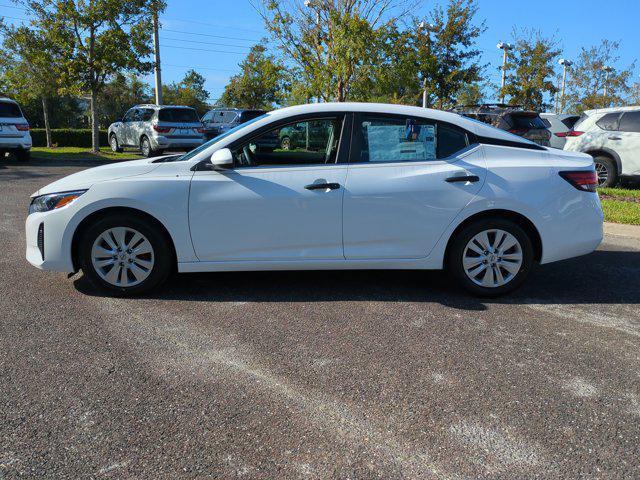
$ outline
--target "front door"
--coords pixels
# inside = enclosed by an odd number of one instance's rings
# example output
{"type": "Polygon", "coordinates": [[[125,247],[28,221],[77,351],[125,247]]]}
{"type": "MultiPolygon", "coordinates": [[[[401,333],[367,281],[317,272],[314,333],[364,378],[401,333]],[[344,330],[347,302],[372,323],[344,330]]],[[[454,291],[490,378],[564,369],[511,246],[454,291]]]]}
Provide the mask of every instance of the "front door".
{"type": "Polygon", "coordinates": [[[356,115],[353,129],[354,137],[344,199],[344,250],[346,259],[414,259],[428,256],[446,228],[479,191],[486,176],[485,160],[481,147],[469,144],[467,133],[453,125],[421,119],[392,115],[356,115]]]}
{"type": "Polygon", "coordinates": [[[280,124],[256,136],[237,142],[231,147],[236,164],[233,168],[221,171],[208,170],[195,172],[191,187],[189,215],[191,234],[196,254],[201,261],[271,261],[330,260],[343,259],[342,238],[342,201],[347,170],[347,165],[339,161],[349,148],[341,143],[343,116],[331,116],[306,120],[322,121],[332,133],[323,148],[310,150],[299,144],[295,149],[270,151],[258,147],[268,138],[272,138],[289,125],[280,124]]]}

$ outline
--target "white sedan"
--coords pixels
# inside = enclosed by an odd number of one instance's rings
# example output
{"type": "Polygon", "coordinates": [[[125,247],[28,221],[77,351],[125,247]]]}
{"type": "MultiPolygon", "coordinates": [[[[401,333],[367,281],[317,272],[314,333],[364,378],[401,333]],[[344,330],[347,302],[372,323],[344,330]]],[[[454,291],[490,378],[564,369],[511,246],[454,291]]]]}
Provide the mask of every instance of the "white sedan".
{"type": "Polygon", "coordinates": [[[80,270],[97,287],[113,294],[138,294],[160,285],[175,268],[180,272],[345,269],[447,269],[464,288],[480,296],[506,293],[520,286],[534,266],[590,253],[602,242],[603,212],[595,189],[597,180],[590,155],[544,148],[522,138],[455,114],[407,106],[376,104],[324,103],[275,110],[229,131],[187,154],[107,165],[76,173],[40,189],[33,195],[26,224],[27,260],[43,270],[73,273],[80,270]],[[295,149],[263,148],[265,141],[294,130],[298,136],[295,149]]]}

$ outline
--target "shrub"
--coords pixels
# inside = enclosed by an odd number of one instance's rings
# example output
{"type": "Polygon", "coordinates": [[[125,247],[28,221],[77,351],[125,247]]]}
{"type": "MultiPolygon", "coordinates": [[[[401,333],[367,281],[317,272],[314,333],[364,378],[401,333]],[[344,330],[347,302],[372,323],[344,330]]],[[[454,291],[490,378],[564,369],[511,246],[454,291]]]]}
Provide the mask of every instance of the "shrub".
{"type": "MultiPolygon", "coordinates": [[[[90,129],[52,129],[52,143],[60,147],[72,147],[91,148],[92,144],[92,135],[90,129]]],[[[45,129],[36,128],[31,130],[31,135],[34,147],[46,147],[46,136],[45,129]]],[[[100,146],[108,146],[107,130],[100,130],[100,146]]]]}

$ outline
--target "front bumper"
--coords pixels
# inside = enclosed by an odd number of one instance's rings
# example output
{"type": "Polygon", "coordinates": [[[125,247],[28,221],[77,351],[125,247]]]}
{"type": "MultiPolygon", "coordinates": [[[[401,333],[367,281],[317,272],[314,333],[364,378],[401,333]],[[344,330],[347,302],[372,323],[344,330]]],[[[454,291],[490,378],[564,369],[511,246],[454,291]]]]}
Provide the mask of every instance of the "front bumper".
{"type": "Polygon", "coordinates": [[[68,211],[62,210],[49,212],[33,213],[28,216],[25,223],[26,243],[26,259],[32,265],[42,270],[70,273],[75,271],[71,255],[71,247],[70,242],[64,242],[65,227],[67,223],[68,211]],[[39,234],[41,238],[40,245],[38,240],[39,234]]]}

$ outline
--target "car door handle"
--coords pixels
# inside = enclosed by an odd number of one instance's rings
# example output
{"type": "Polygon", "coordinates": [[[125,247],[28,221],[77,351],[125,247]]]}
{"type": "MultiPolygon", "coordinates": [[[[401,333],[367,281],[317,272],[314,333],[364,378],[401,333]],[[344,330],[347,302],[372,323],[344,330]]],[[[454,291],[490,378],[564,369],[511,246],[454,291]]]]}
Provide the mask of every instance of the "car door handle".
{"type": "Polygon", "coordinates": [[[608,139],[611,140],[617,140],[615,141],[621,140],[621,137],[615,136],[609,136],[608,139]]]}
{"type": "Polygon", "coordinates": [[[449,183],[460,182],[477,182],[481,179],[478,176],[474,175],[466,175],[462,176],[455,176],[446,178],[445,181],[449,183]]]}
{"type": "Polygon", "coordinates": [[[340,184],[338,183],[313,183],[315,184],[310,184],[305,186],[305,189],[310,190],[335,190],[340,188],[340,184]]]}

